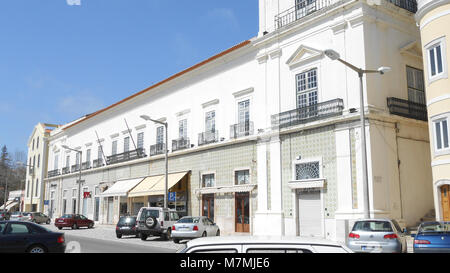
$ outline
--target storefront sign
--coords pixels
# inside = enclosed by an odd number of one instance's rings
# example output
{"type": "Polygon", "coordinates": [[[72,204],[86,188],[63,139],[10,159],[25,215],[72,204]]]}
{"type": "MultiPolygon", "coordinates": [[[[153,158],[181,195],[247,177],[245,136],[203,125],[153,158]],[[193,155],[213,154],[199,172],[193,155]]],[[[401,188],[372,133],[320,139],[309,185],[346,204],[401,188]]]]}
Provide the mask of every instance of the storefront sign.
{"type": "Polygon", "coordinates": [[[85,199],[87,198],[91,198],[91,192],[84,192],[84,195],[83,195],[85,199]]]}

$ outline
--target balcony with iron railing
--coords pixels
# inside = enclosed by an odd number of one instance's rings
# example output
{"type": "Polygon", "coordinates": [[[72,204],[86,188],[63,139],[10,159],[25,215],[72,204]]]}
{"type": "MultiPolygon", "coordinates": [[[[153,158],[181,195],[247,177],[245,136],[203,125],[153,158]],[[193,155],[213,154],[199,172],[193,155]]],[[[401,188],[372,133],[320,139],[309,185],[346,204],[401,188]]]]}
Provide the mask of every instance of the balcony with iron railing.
{"type": "MultiPolygon", "coordinates": [[[[320,10],[332,6],[342,1],[338,0],[301,0],[303,1],[298,1],[296,5],[282,12],[275,16],[275,30],[285,26],[316,12],[320,10]]],[[[417,11],[417,4],[416,0],[385,0],[399,7],[414,13],[417,11]]]]}
{"type": "Polygon", "coordinates": [[[198,136],[198,146],[204,145],[217,142],[219,141],[219,135],[218,130],[214,130],[216,131],[209,131],[201,133],[198,136]]]}
{"type": "Polygon", "coordinates": [[[249,121],[245,121],[247,122],[244,122],[236,124],[230,126],[230,138],[238,138],[246,136],[253,135],[254,128],[253,127],[253,122],[249,121]]]}
{"type": "Polygon", "coordinates": [[[71,167],[71,171],[72,173],[76,172],[80,170],[80,165],[78,164],[73,165],[71,167]]]}
{"type": "Polygon", "coordinates": [[[104,166],[103,162],[103,158],[99,158],[95,160],[93,160],[93,168],[98,168],[104,166]]]}
{"type": "Polygon", "coordinates": [[[332,100],[300,108],[295,109],[277,114],[276,115],[272,115],[271,120],[272,126],[275,127],[283,128],[306,123],[335,116],[343,115],[342,114],[344,108],[343,99],[334,99],[332,100]]]}
{"type": "Polygon", "coordinates": [[[164,154],[165,152],[166,147],[165,143],[156,143],[158,144],[151,145],[150,148],[150,156],[156,156],[154,155],[164,154]]]}
{"type": "Polygon", "coordinates": [[[60,170],[58,169],[50,171],[48,173],[48,178],[55,177],[55,176],[59,176],[60,174],[60,170]]]}
{"type": "Polygon", "coordinates": [[[91,168],[91,162],[89,161],[85,162],[83,162],[82,165],[82,170],[86,170],[91,168]]]}
{"type": "Polygon", "coordinates": [[[69,174],[70,172],[70,167],[66,167],[62,168],[62,174],[64,175],[65,174],[69,174]]]}
{"type": "Polygon", "coordinates": [[[108,165],[113,164],[115,164],[128,161],[137,159],[141,158],[146,157],[145,150],[142,148],[137,148],[139,149],[124,152],[120,154],[118,154],[112,155],[107,157],[107,163],[108,165]]]}
{"type": "Polygon", "coordinates": [[[172,140],[172,150],[173,152],[179,150],[190,148],[190,142],[189,138],[178,138],[180,139],[172,140]]]}
{"type": "Polygon", "coordinates": [[[387,100],[387,104],[390,113],[396,115],[414,119],[419,120],[426,121],[428,120],[427,111],[427,107],[426,105],[407,100],[405,100],[393,97],[389,97],[387,100]]]}

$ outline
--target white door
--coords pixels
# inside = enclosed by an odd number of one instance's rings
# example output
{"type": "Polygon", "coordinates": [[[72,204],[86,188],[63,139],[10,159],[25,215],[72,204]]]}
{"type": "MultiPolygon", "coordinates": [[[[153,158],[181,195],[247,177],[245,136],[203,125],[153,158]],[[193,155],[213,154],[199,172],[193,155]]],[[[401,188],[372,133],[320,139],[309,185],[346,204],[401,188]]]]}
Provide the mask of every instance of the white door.
{"type": "Polygon", "coordinates": [[[318,190],[316,191],[299,191],[297,195],[298,197],[299,228],[300,232],[300,236],[305,236],[309,237],[311,236],[318,237],[322,237],[322,208],[321,204],[320,191],[318,190]]]}

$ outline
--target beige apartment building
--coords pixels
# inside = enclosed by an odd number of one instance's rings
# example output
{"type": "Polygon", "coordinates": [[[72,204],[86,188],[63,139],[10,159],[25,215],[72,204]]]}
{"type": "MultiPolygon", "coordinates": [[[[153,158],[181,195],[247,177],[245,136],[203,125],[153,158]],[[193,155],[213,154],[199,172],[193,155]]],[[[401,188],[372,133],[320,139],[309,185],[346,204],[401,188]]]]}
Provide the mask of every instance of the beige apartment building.
{"type": "Polygon", "coordinates": [[[449,131],[450,107],[450,81],[448,77],[448,71],[450,51],[449,47],[450,37],[450,0],[418,0],[418,10],[415,16],[417,23],[420,28],[424,67],[424,74],[426,89],[426,96],[428,112],[432,171],[433,175],[433,191],[436,215],[436,220],[450,220],[450,199],[449,195],[450,187],[450,154],[449,131]]]}

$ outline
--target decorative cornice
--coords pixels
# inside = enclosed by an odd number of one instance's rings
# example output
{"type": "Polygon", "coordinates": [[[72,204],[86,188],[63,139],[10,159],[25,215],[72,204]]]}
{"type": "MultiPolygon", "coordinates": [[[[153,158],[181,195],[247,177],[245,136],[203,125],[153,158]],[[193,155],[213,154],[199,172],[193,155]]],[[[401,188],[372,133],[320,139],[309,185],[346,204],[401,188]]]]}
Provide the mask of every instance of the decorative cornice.
{"type": "Polygon", "coordinates": [[[252,87],[233,93],[233,96],[236,98],[243,96],[244,96],[253,92],[254,90],[254,88],[252,87]]]}
{"type": "Polygon", "coordinates": [[[219,99],[215,99],[210,101],[209,101],[202,104],[202,107],[205,108],[219,103],[219,99]]]}

